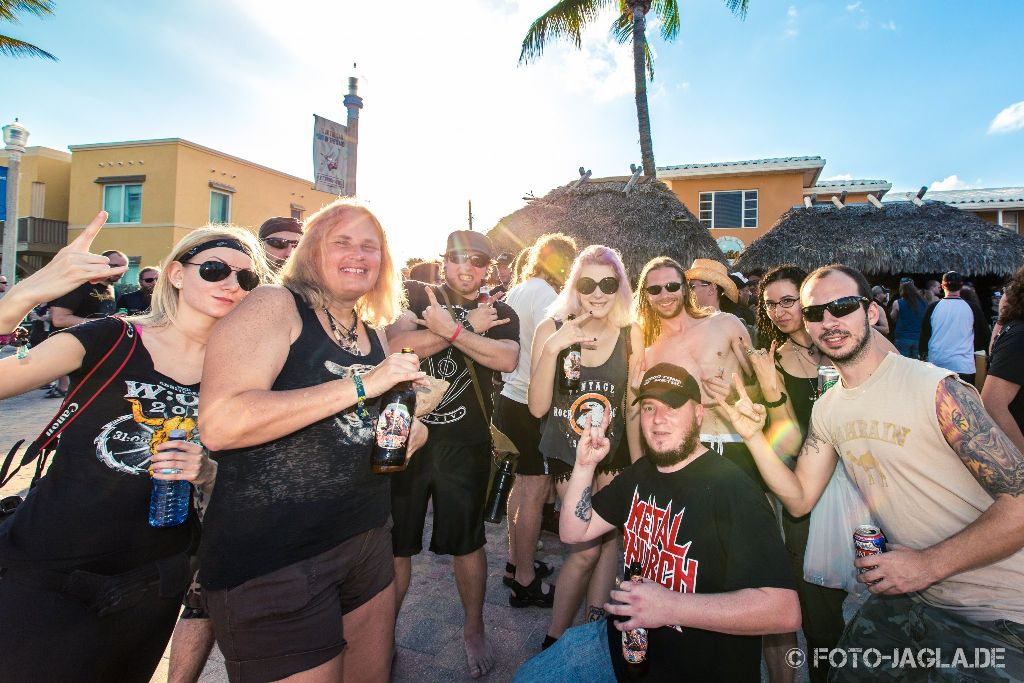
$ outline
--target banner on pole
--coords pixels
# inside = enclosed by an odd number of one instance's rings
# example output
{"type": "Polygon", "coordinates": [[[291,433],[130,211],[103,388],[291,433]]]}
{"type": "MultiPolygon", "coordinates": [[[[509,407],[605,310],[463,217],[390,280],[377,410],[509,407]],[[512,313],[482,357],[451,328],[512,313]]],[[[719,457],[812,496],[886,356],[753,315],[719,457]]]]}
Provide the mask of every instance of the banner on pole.
{"type": "Polygon", "coordinates": [[[340,195],[346,195],[347,179],[347,127],[338,123],[314,114],[314,142],[313,147],[315,190],[340,195]]]}

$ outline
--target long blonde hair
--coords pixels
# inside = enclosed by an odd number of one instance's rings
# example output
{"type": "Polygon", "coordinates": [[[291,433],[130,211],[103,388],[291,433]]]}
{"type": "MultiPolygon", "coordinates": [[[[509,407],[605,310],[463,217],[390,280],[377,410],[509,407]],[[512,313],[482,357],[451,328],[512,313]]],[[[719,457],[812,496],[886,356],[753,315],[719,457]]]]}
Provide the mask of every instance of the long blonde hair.
{"type": "Polygon", "coordinates": [[[569,314],[578,315],[581,311],[579,295],[574,287],[581,276],[581,269],[587,265],[602,265],[611,267],[619,281],[619,289],[612,297],[612,305],[607,320],[614,328],[621,328],[629,325],[631,321],[630,309],[632,294],[628,277],[619,252],[612,248],[601,245],[591,245],[584,249],[574,261],[565,285],[554,302],[547,308],[546,315],[563,320],[569,314]]]}
{"type": "Polygon", "coordinates": [[[252,233],[237,226],[221,224],[210,224],[194,230],[180,240],[160,264],[161,275],[157,281],[151,299],[151,305],[148,312],[127,318],[130,322],[146,327],[159,327],[175,323],[178,308],[179,290],[173,286],[165,275],[170,265],[192,248],[208,241],[219,239],[235,239],[248,249],[252,262],[251,269],[260,277],[261,283],[273,282],[273,276],[260,243],[252,233]]]}
{"type": "Polygon", "coordinates": [[[356,199],[340,198],[311,215],[304,225],[304,236],[280,272],[281,283],[302,297],[306,304],[316,309],[328,307],[331,297],[323,285],[323,268],[328,236],[332,228],[343,222],[367,222],[376,230],[381,245],[381,259],[378,277],[372,288],[360,297],[355,306],[356,312],[370,327],[379,328],[394,322],[404,308],[404,294],[400,271],[393,261],[384,229],[374,214],[356,199]]]}

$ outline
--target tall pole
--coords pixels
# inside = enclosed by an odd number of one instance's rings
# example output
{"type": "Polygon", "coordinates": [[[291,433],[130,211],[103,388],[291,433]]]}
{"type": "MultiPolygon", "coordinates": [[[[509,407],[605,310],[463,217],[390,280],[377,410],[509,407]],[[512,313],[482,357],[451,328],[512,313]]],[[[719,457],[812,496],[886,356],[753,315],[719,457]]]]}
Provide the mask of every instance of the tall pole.
{"type": "Polygon", "coordinates": [[[473,221],[472,204],[471,200],[468,200],[468,222],[469,230],[472,231],[473,229],[473,221]]]}
{"type": "Polygon", "coordinates": [[[16,118],[14,123],[3,127],[3,136],[8,157],[8,170],[6,190],[6,214],[3,240],[2,261],[3,259],[2,272],[11,286],[16,282],[17,236],[18,226],[18,198],[20,161],[28,136],[28,131],[18,123],[16,118]]]}
{"type": "MultiPolygon", "coordinates": [[[[363,106],[363,100],[358,95],[358,79],[355,75],[348,78],[349,92],[343,99],[343,103],[347,110],[347,137],[346,144],[347,150],[346,185],[345,192],[346,196],[356,196],[357,190],[357,171],[359,111],[363,106]]],[[[357,66],[353,64],[353,70],[357,66]]]]}

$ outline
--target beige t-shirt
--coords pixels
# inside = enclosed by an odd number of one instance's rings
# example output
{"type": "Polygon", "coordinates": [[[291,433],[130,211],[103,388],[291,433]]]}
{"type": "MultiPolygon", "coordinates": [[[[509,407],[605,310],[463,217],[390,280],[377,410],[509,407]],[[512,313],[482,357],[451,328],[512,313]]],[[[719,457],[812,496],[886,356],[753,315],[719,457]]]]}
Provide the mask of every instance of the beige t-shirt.
{"type": "MultiPolygon", "coordinates": [[[[974,478],[945,440],[936,417],[935,397],[939,383],[953,372],[890,353],[865,383],[851,390],[837,383],[814,404],[811,420],[812,428],[839,453],[850,479],[857,485],[888,541],[916,549],[928,548],[955,534],[978,518],[995,501],[974,478]]],[[[999,562],[953,576],[918,593],[926,601],[979,622],[1005,619],[1024,624],[1024,549],[999,562]]]]}

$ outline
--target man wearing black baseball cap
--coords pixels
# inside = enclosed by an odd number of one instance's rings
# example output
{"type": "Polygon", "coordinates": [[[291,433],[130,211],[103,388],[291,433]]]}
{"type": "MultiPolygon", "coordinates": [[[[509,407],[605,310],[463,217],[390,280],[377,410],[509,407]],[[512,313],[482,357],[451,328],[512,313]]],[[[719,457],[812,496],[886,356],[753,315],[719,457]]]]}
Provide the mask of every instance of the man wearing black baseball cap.
{"type": "Polygon", "coordinates": [[[700,443],[699,434],[703,413],[698,382],[682,367],[662,362],[647,370],[637,391],[644,456],[592,497],[595,467],[610,451],[604,422],[583,429],[559,522],[562,542],[581,543],[596,539],[617,528],[623,531],[624,569],[638,563],[643,582],[623,582],[604,609],[623,621],[594,622],[568,630],[555,644],[524,665],[513,680],[607,680],[610,667],[620,681],[628,672],[622,653],[624,632],[639,628],[647,629],[648,680],[760,680],[761,634],[792,632],[800,626],[800,611],[791,571],[774,516],[765,496],[739,467],[700,443]]]}

